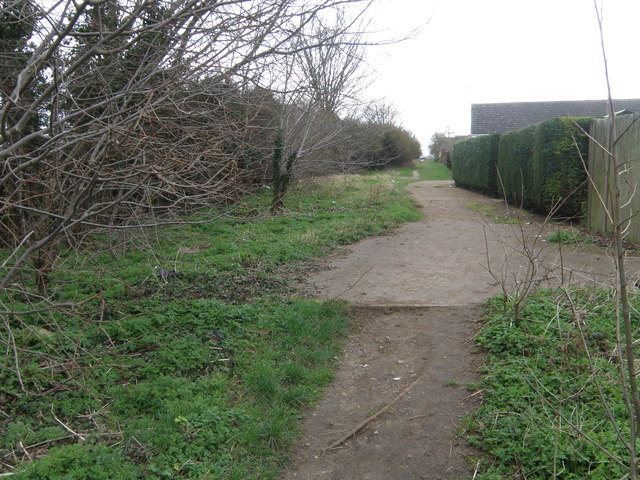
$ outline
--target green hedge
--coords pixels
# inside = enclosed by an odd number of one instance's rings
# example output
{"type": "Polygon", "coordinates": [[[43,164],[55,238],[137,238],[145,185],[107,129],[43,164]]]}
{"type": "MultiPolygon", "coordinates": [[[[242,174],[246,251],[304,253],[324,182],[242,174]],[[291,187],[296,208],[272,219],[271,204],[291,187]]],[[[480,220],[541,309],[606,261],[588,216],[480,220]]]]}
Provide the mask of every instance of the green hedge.
{"type": "Polygon", "coordinates": [[[588,139],[581,129],[588,130],[591,118],[557,118],[502,135],[498,151],[497,164],[499,193],[505,196],[511,203],[545,214],[551,213],[556,217],[578,217],[584,214],[587,196],[586,175],[578,150],[586,157],[588,145],[588,139]]]}
{"type": "Polygon", "coordinates": [[[538,124],[536,131],[536,142],[534,147],[533,170],[534,193],[536,192],[534,209],[547,213],[552,212],[556,207],[558,212],[553,212],[555,216],[575,217],[583,216],[586,211],[587,195],[587,176],[580,154],[586,160],[588,152],[588,136],[584,133],[589,131],[591,118],[558,118],[538,124]]]}
{"type": "Polygon", "coordinates": [[[453,146],[452,176],[458,186],[493,196],[503,196],[512,204],[544,214],[552,214],[556,217],[575,217],[584,216],[587,198],[586,174],[580,155],[587,156],[588,139],[584,131],[588,131],[591,118],[557,118],[501,135],[495,134],[472,138],[453,146]]]}
{"type": "Polygon", "coordinates": [[[498,191],[500,195],[505,197],[509,203],[525,208],[532,208],[531,198],[533,186],[531,169],[532,165],[533,149],[536,126],[534,125],[525,128],[507,133],[502,135],[497,156],[497,173],[498,191]]]}
{"type": "Polygon", "coordinates": [[[473,138],[453,145],[452,176],[457,185],[462,187],[489,195],[496,196],[498,192],[496,181],[496,161],[500,139],[500,134],[494,134],[473,138]]]}

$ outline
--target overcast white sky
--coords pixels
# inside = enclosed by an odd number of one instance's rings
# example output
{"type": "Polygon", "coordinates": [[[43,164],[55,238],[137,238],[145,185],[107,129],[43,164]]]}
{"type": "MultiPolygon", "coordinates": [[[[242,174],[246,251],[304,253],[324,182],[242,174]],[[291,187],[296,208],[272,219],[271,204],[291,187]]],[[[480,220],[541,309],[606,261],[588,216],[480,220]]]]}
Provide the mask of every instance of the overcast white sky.
{"type": "MultiPolygon", "coordinates": [[[[420,26],[420,32],[412,39],[393,45],[373,48],[370,54],[370,63],[376,70],[374,83],[367,90],[371,98],[386,98],[399,111],[401,124],[414,133],[421,142],[425,153],[432,133],[448,129],[455,135],[469,134],[470,128],[470,109],[472,103],[602,99],[607,97],[597,20],[593,0],[377,0],[371,11],[374,18],[372,27],[386,37],[399,37],[420,26]]],[[[640,0],[599,0],[604,9],[605,37],[613,98],[640,98],[640,63],[638,25],[640,18],[640,0]]]]}

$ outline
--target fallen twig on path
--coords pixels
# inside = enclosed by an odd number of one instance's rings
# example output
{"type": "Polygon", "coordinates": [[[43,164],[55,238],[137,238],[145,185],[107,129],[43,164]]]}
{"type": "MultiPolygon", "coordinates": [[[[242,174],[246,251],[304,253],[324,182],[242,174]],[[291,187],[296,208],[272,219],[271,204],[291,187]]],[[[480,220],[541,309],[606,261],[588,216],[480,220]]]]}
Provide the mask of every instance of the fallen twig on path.
{"type": "Polygon", "coordinates": [[[463,400],[463,404],[465,403],[475,396],[479,394],[480,394],[484,393],[484,389],[481,389],[469,395],[463,400]]]}
{"type": "Polygon", "coordinates": [[[412,388],[417,384],[420,379],[419,377],[401,392],[389,403],[377,412],[369,417],[362,421],[339,439],[329,445],[322,450],[322,454],[339,446],[349,439],[354,436],[367,425],[386,412],[396,403],[412,388]]]}
{"type": "Polygon", "coordinates": [[[334,299],[338,298],[352,289],[357,285],[362,278],[372,270],[375,266],[375,265],[371,267],[361,275],[355,283],[354,283],[346,289],[342,291],[339,295],[335,296],[334,299]]]}
{"type": "Polygon", "coordinates": [[[476,465],[473,475],[472,480],[475,480],[477,476],[479,469],[481,461],[479,460],[476,465]]]}
{"type": "Polygon", "coordinates": [[[419,415],[405,419],[405,421],[410,421],[427,417],[430,416],[427,414],[422,414],[424,415],[419,415]]]}

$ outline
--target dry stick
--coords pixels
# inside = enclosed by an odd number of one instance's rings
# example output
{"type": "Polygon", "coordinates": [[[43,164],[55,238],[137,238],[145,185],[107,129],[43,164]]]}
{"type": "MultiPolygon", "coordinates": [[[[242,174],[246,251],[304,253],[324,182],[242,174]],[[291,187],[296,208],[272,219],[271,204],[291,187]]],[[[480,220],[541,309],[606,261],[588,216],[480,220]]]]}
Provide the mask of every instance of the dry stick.
{"type": "Polygon", "coordinates": [[[74,431],[67,425],[58,418],[55,414],[53,410],[53,405],[51,405],[51,412],[54,419],[57,423],[58,423],[66,430],[83,442],[87,439],[82,435],[74,431]]]}
{"type": "Polygon", "coordinates": [[[406,394],[410,390],[417,384],[420,378],[418,378],[401,392],[388,404],[373,415],[362,421],[339,439],[329,445],[322,450],[322,454],[339,446],[355,435],[366,426],[386,412],[406,394]]]}
{"type": "Polygon", "coordinates": [[[468,339],[462,344],[463,346],[469,343],[470,342],[475,341],[475,340],[482,332],[480,331],[468,339]]]}
{"type": "Polygon", "coordinates": [[[478,477],[477,476],[480,466],[481,461],[479,460],[476,465],[473,475],[472,480],[474,480],[478,477]]]}
{"type": "Polygon", "coordinates": [[[426,414],[421,414],[423,415],[419,415],[412,417],[408,418],[404,421],[410,421],[427,417],[430,415],[426,414]]]}
{"type": "Polygon", "coordinates": [[[14,335],[9,322],[5,320],[5,325],[9,339],[11,343],[13,354],[15,366],[15,372],[21,389],[23,393],[28,393],[24,385],[21,374],[20,369],[20,365],[17,348],[14,335]]]}
{"type": "Polygon", "coordinates": [[[18,443],[19,447],[23,450],[29,461],[30,462],[34,461],[33,460],[33,459],[28,451],[28,450],[24,445],[22,441],[19,441],[18,443]]]}
{"type": "Polygon", "coordinates": [[[483,389],[481,389],[472,394],[471,394],[464,398],[463,403],[463,404],[470,400],[472,398],[476,396],[476,395],[483,394],[485,390],[483,389]]]}

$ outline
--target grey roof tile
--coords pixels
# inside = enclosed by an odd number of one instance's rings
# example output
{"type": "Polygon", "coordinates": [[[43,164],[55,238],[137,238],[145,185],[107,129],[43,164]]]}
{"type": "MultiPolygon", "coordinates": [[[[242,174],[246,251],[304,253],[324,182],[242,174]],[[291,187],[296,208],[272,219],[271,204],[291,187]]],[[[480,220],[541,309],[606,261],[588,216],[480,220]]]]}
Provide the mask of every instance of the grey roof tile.
{"type": "MultiPolygon", "coordinates": [[[[523,102],[472,104],[471,109],[471,134],[475,135],[495,133],[504,133],[546,120],[554,118],[565,117],[603,116],[607,114],[607,100],[586,100],[582,101],[523,102]]],[[[626,110],[633,112],[640,112],[640,99],[618,99],[613,101],[615,111],[626,110]]]]}

